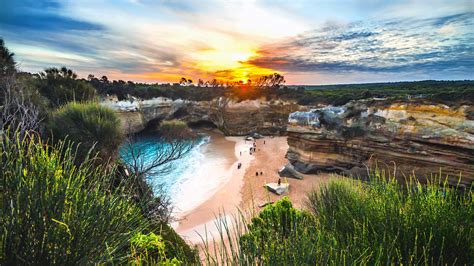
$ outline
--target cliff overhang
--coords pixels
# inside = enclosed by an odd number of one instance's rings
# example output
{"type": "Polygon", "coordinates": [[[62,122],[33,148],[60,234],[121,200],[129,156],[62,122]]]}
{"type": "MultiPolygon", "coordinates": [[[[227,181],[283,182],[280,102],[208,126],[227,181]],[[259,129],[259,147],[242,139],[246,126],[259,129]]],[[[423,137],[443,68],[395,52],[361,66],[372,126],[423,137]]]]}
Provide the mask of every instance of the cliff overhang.
{"type": "Polygon", "coordinates": [[[471,115],[472,106],[449,107],[441,104],[429,104],[406,102],[391,103],[383,100],[377,101],[354,101],[339,107],[328,106],[304,112],[295,112],[290,114],[287,129],[289,149],[286,156],[296,169],[303,173],[317,173],[321,171],[327,171],[362,177],[367,176],[368,170],[378,168],[398,178],[407,178],[411,175],[416,175],[420,179],[426,179],[434,173],[448,178],[449,182],[455,184],[459,181],[465,186],[469,186],[474,178],[474,122],[471,115]]]}

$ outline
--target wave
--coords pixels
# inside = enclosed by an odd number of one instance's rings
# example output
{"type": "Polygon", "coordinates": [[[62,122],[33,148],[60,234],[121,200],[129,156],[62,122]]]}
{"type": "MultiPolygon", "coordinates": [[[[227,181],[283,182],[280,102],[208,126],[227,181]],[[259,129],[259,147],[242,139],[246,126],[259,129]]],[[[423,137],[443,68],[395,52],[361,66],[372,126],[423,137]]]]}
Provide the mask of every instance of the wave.
{"type": "MultiPolygon", "coordinates": [[[[216,190],[224,180],[219,175],[213,174],[208,174],[219,168],[219,166],[228,163],[227,159],[220,156],[215,156],[211,158],[205,154],[208,148],[208,144],[212,141],[211,136],[201,134],[199,140],[188,154],[182,158],[171,163],[167,166],[171,170],[164,174],[151,174],[146,177],[156,196],[166,196],[170,199],[173,206],[175,214],[183,213],[193,209],[202,203],[212,195],[212,191],[216,190]]],[[[157,142],[158,138],[150,137],[138,139],[133,145],[133,148],[139,149],[144,154],[143,158],[145,162],[152,160],[158,149],[165,149],[166,147],[161,143],[157,142]]],[[[120,154],[126,162],[129,158],[124,151],[120,154]]]]}

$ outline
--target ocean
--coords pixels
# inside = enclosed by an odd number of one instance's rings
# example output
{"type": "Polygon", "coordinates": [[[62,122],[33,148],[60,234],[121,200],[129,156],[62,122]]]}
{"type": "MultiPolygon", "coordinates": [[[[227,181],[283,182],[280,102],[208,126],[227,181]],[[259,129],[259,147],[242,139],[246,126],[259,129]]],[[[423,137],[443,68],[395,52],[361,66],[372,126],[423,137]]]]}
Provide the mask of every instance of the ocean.
{"type": "MultiPolygon", "coordinates": [[[[212,145],[216,138],[224,138],[214,134],[200,134],[199,139],[190,152],[181,158],[172,162],[166,166],[168,170],[166,173],[152,173],[146,176],[146,180],[153,190],[156,196],[163,195],[169,197],[173,206],[173,213],[178,216],[189,211],[198,206],[212,196],[215,191],[225,182],[225,175],[220,175],[215,172],[211,175],[210,172],[215,171],[219,172],[227,169],[230,164],[230,159],[219,152],[219,148],[212,145]]],[[[160,138],[156,136],[142,136],[132,143],[132,150],[141,152],[144,165],[149,164],[155,158],[156,154],[168,148],[166,144],[160,141],[160,138]]],[[[130,162],[130,148],[123,146],[120,153],[125,163],[130,162]]]]}

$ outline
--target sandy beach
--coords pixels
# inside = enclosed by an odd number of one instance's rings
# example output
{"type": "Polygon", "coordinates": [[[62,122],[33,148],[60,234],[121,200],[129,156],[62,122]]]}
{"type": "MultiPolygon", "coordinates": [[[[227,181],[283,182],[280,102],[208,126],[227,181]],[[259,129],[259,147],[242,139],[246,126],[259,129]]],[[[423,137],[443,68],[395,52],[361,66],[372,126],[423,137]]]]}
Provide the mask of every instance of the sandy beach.
{"type": "Polygon", "coordinates": [[[284,157],[288,148],[286,137],[266,137],[256,140],[256,152],[250,154],[249,149],[254,143],[250,141],[245,141],[243,137],[227,137],[217,134],[213,134],[211,143],[209,143],[204,154],[211,152],[217,153],[228,158],[228,169],[220,169],[222,165],[216,169],[210,169],[196,178],[205,178],[211,175],[220,175],[223,181],[211,197],[195,208],[185,213],[180,214],[173,226],[180,235],[189,243],[198,244],[202,243],[200,235],[206,234],[216,236],[218,233],[214,223],[216,216],[225,212],[227,219],[239,209],[249,211],[257,211],[261,209],[259,205],[277,200],[285,196],[289,197],[296,207],[304,207],[304,202],[306,198],[306,193],[323,182],[327,182],[330,174],[312,175],[305,175],[303,180],[282,178],[282,182],[290,183],[290,191],[281,196],[268,192],[264,187],[265,183],[278,181],[278,171],[289,161],[284,157]],[[243,165],[238,169],[238,162],[243,165]],[[255,176],[257,171],[259,175],[255,176]]]}

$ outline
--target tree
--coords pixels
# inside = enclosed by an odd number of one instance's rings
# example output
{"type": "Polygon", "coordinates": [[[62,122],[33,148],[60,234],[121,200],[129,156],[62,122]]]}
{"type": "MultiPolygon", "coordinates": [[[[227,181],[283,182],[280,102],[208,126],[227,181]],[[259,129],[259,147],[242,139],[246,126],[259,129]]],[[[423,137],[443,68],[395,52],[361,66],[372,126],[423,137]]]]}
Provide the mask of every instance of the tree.
{"type": "Polygon", "coordinates": [[[40,129],[41,114],[39,106],[35,105],[36,101],[33,98],[35,91],[27,90],[24,85],[17,78],[16,64],[14,58],[14,54],[9,51],[4,45],[4,41],[0,38],[0,134],[5,131],[9,131],[8,136],[17,136],[22,140],[28,133],[35,132],[39,133],[40,129]]]}
{"type": "Polygon", "coordinates": [[[64,67],[60,68],[49,68],[39,74],[38,87],[41,94],[48,98],[53,106],[59,106],[71,101],[85,102],[95,99],[96,93],[95,88],[84,80],[77,80],[77,74],[71,70],[64,67]]]}
{"type": "Polygon", "coordinates": [[[248,226],[248,231],[240,237],[239,242],[241,251],[248,257],[260,262],[263,265],[310,265],[316,262],[316,257],[315,252],[311,252],[314,248],[318,235],[316,230],[314,217],[308,211],[301,211],[293,207],[291,202],[286,196],[273,204],[267,206],[255,217],[251,219],[251,223],[248,226]]]}
{"type": "Polygon", "coordinates": [[[262,76],[257,79],[255,83],[255,86],[259,88],[279,88],[281,85],[285,83],[285,81],[284,76],[281,75],[277,73],[274,73],[274,74],[262,76]]]}
{"type": "Polygon", "coordinates": [[[100,81],[105,84],[108,84],[109,82],[108,77],[104,75],[105,76],[102,76],[100,81]]]}
{"type": "Polygon", "coordinates": [[[41,115],[40,108],[32,101],[31,96],[17,80],[14,73],[10,73],[9,76],[4,77],[0,82],[0,87],[2,95],[2,103],[0,117],[0,131],[8,130],[10,136],[14,136],[16,134],[21,140],[29,133],[35,132],[39,134],[40,130],[41,115]]]}
{"type": "Polygon", "coordinates": [[[212,79],[209,83],[210,86],[214,88],[217,87],[218,87],[219,83],[217,79],[212,79]]]}
{"type": "Polygon", "coordinates": [[[154,142],[155,147],[151,149],[148,147],[133,145],[137,141],[131,136],[128,138],[122,152],[123,163],[126,168],[127,178],[134,180],[137,197],[147,205],[142,207],[148,216],[156,217],[163,221],[169,221],[172,209],[169,199],[162,193],[159,195],[154,195],[150,187],[146,182],[146,178],[152,176],[157,177],[167,174],[172,168],[172,162],[182,158],[190,152],[195,144],[196,136],[187,126],[184,122],[174,120],[170,121],[165,121],[161,123],[158,134],[159,138],[154,142]]]}
{"type": "Polygon", "coordinates": [[[204,82],[201,78],[200,80],[199,78],[197,86],[199,87],[203,87],[204,86],[204,82]]]}
{"type": "Polygon", "coordinates": [[[3,39],[0,39],[0,80],[14,73],[16,73],[16,63],[14,59],[14,53],[10,52],[8,48],[6,47],[3,39]]]}
{"type": "Polygon", "coordinates": [[[188,80],[184,77],[183,76],[180,80],[179,84],[182,86],[185,86],[187,84],[188,80]]]}
{"type": "Polygon", "coordinates": [[[132,138],[128,138],[124,153],[128,159],[126,165],[134,176],[158,175],[167,173],[170,169],[168,164],[173,161],[180,159],[190,151],[193,147],[196,136],[187,126],[184,122],[174,120],[162,122],[159,129],[159,138],[156,142],[161,148],[156,149],[156,153],[153,154],[151,160],[145,160],[143,156],[150,156],[145,154],[147,152],[139,147],[134,147],[133,144],[136,141],[132,138]]]}

